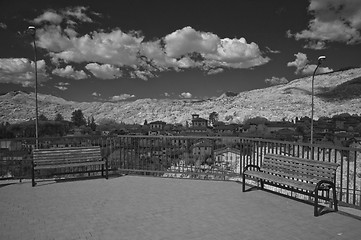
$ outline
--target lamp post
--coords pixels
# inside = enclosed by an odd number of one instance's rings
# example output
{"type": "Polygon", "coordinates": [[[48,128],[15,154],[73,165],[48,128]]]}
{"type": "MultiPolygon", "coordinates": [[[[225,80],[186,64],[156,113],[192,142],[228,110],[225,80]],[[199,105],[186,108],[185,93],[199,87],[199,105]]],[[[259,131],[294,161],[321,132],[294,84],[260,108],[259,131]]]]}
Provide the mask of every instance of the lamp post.
{"type": "Polygon", "coordinates": [[[34,53],[34,61],[35,79],[35,135],[36,141],[35,145],[37,150],[39,146],[39,142],[38,137],[39,139],[38,130],[38,107],[37,90],[38,86],[37,73],[37,58],[36,39],[36,28],[33,26],[29,26],[28,29],[29,34],[33,37],[34,53]]]}
{"type": "Polygon", "coordinates": [[[326,57],[325,56],[321,56],[318,58],[318,62],[316,67],[313,73],[312,78],[312,94],[311,109],[311,139],[310,143],[312,144],[314,143],[313,138],[313,126],[314,110],[314,79],[316,72],[324,59],[326,59],[326,57]]]}

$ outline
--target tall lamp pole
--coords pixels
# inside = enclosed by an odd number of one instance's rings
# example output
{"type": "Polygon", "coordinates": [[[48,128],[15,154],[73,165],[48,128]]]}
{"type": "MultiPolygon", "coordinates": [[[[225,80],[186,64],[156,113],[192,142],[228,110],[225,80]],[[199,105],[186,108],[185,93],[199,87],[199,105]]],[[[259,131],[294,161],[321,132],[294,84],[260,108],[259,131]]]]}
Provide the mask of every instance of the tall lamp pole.
{"type": "Polygon", "coordinates": [[[314,143],[313,136],[313,128],[314,122],[313,124],[314,112],[314,79],[316,72],[324,59],[326,59],[326,57],[325,56],[321,56],[318,58],[318,62],[316,67],[313,73],[312,78],[312,93],[311,110],[311,139],[310,143],[312,144],[314,143]]]}
{"type": "Polygon", "coordinates": [[[37,150],[39,147],[39,141],[38,128],[39,130],[38,123],[38,105],[37,92],[38,88],[37,71],[37,58],[36,39],[36,28],[33,26],[29,26],[28,29],[28,31],[33,38],[34,52],[34,59],[35,77],[35,135],[36,141],[35,145],[37,150]]]}

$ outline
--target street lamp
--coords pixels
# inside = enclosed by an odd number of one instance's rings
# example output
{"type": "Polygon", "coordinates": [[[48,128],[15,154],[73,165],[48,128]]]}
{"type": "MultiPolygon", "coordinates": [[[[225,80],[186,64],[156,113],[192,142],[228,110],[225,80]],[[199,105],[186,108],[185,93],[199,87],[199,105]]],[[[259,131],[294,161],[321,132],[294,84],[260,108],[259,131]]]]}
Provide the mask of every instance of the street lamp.
{"type": "Polygon", "coordinates": [[[313,73],[312,78],[312,94],[311,109],[312,107],[311,114],[311,144],[313,144],[313,126],[314,110],[314,78],[317,70],[321,64],[324,59],[326,59],[326,57],[324,56],[320,56],[318,59],[318,63],[313,73]]]}
{"type": "Polygon", "coordinates": [[[38,132],[38,107],[37,90],[38,86],[37,73],[37,58],[36,39],[36,28],[33,26],[29,26],[28,29],[29,34],[33,37],[34,51],[34,60],[35,78],[35,128],[36,148],[37,150],[39,146],[39,142],[38,137],[39,137],[38,132]]]}

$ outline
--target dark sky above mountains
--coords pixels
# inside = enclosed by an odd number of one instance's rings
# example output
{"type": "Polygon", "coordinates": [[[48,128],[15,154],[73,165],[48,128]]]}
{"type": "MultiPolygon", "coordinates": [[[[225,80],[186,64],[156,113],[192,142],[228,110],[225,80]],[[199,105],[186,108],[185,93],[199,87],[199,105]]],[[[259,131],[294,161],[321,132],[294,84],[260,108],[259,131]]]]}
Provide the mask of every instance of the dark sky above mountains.
{"type": "Polygon", "coordinates": [[[266,87],[273,84],[285,83],[299,77],[312,74],[317,63],[318,56],[323,55],[327,57],[318,72],[327,72],[351,66],[360,66],[361,38],[361,0],[308,0],[291,1],[287,0],[197,1],[147,1],[143,0],[121,1],[56,1],[52,0],[38,1],[0,0],[0,94],[15,90],[34,91],[34,54],[31,36],[26,34],[26,30],[30,24],[36,27],[36,37],[39,92],[78,101],[112,101],[133,100],[141,98],[195,98],[199,99],[218,96],[227,91],[237,92],[266,87]]]}

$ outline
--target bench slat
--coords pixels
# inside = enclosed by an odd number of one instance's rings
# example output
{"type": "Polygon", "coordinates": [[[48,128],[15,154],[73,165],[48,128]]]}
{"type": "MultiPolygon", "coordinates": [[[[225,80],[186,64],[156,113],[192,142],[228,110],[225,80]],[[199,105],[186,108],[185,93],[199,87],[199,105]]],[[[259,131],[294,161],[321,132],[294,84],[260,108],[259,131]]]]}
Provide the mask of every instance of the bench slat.
{"type": "Polygon", "coordinates": [[[291,160],[295,162],[304,163],[306,164],[307,163],[311,165],[318,166],[329,166],[330,168],[337,169],[337,168],[339,165],[338,163],[326,162],[325,161],[313,160],[301,158],[296,157],[279,155],[273,154],[267,153],[269,154],[265,154],[265,158],[271,158],[282,159],[286,161],[291,161],[291,160]]]}
{"type": "Polygon", "coordinates": [[[274,183],[277,183],[287,185],[296,188],[309,191],[314,191],[316,185],[311,183],[302,182],[297,180],[289,179],[282,177],[274,175],[271,175],[263,172],[253,171],[246,171],[246,175],[253,177],[255,177],[259,179],[263,179],[274,183]]]}
{"type": "Polygon", "coordinates": [[[333,178],[334,174],[334,171],[330,171],[327,169],[317,169],[310,167],[305,168],[301,166],[295,165],[286,165],[278,164],[280,163],[275,164],[268,162],[262,165],[263,168],[268,169],[281,171],[298,173],[303,174],[317,176],[325,178],[333,178]]]}
{"type": "Polygon", "coordinates": [[[101,165],[105,164],[105,161],[98,161],[94,162],[83,162],[75,163],[59,164],[51,165],[43,165],[35,166],[34,168],[35,170],[44,169],[64,168],[71,167],[77,167],[88,166],[97,165],[101,165]]]}
{"type": "Polygon", "coordinates": [[[287,178],[296,179],[302,179],[302,181],[310,182],[315,183],[322,180],[330,180],[330,178],[311,175],[307,174],[295,173],[291,172],[289,173],[284,171],[280,171],[269,169],[261,168],[261,171],[266,173],[274,175],[283,176],[287,178]]]}

